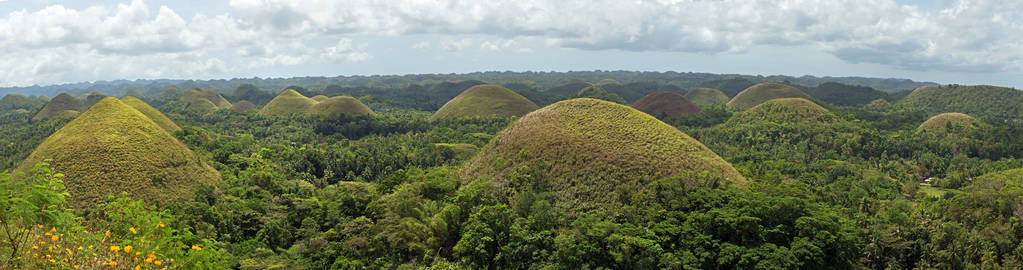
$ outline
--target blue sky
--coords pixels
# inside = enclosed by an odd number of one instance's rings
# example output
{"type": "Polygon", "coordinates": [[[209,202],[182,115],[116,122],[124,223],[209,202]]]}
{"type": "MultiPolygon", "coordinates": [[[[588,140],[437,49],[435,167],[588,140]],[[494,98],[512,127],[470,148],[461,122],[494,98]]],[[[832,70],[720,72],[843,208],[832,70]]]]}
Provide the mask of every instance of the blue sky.
{"type": "Polygon", "coordinates": [[[507,1],[400,0],[298,1],[256,0],[208,1],[84,1],[80,2],[0,0],[0,87],[102,80],[152,78],[194,79],[430,73],[456,73],[493,70],[534,71],[605,70],[684,71],[740,74],[895,77],[944,83],[989,84],[1023,88],[1023,1],[1004,1],[782,0],[653,0],[649,1],[561,0],[507,1]]]}

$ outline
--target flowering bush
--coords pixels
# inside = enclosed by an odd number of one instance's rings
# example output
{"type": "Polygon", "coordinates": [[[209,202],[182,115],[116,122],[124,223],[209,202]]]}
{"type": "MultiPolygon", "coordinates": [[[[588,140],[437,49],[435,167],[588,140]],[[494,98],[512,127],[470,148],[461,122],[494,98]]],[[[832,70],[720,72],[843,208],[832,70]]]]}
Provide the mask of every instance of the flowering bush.
{"type": "Polygon", "coordinates": [[[0,242],[1,260],[0,269],[18,268],[39,269],[201,269],[224,268],[226,253],[219,249],[213,241],[196,237],[186,230],[176,230],[170,226],[176,221],[165,211],[154,211],[143,202],[124,197],[112,198],[98,209],[102,216],[87,219],[76,218],[62,207],[64,193],[59,174],[52,174],[45,163],[41,163],[25,177],[17,176],[14,181],[6,173],[0,180],[7,186],[0,186],[0,190],[18,190],[22,193],[8,193],[0,203],[7,211],[3,215],[0,235],[12,235],[0,242]]]}

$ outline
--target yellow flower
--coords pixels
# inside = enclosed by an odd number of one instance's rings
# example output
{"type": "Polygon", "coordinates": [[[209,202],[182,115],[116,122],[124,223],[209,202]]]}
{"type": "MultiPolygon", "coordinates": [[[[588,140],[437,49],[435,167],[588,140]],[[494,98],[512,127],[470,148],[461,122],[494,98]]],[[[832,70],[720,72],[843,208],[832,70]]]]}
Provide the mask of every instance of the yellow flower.
{"type": "Polygon", "coordinates": [[[39,249],[39,247],[35,245],[31,248],[35,249],[39,249]]]}
{"type": "Polygon", "coordinates": [[[132,249],[132,246],[128,245],[130,246],[126,246],[125,245],[124,250],[126,253],[130,253],[132,249]]]}
{"type": "Polygon", "coordinates": [[[75,269],[79,269],[79,266],[78,265],[74,265],[73,268],[75,269]]]}
{"type": "Polygon", "coordinates": [[[120,251],[120,246],[110,246],[110,250],[116,252],[120,251]]]}
{"type": "Polygon", "coordinates": [[[137,256],[140,256],[141,254],[141,252],[137,252],[139,251],[135,252],[136,257],[137,256]]]}
{"type": "Polygon", "coordinates": [[[153,262],[156,258],[155,254],[154,253],[150,253],[144,261],[147,263],[153,263],[153,262]]]}
{"type": "Polygon", "coordinates": [[[137,232],[135,228],[133,227],[132,226],[129,230],[133,233],[131,234],[137,234],[137,232]]]}
{"type": "Polygon", "coordinates": [[[162,228],[166,226],[164,224],[161,220],[158,225],[158,227],[162,228]]]}
{"type": "Polygon", "coordinates": [[[154,264],[158,266],[162,265],[162,262],[158,260],[157,260],[153,262],[155,263],[154,264]]]}
{"type": "Polygon", "coordinates": [[[52,235],[51,237],[51,241],[55,241],[54,242],[59,240],[59,236],[57,235],[52,235]]]}
{"type": "Polygon", "coordinates": [[[111,232],[108,230],[103,234],[107,237],[110,237],[111,236],[111,232]]]}
{"type": "Polygon", "coordinates": [[[56,260],[52,259],[47,260],[51,263],[56,263],[56,260]]]}
{"type": "Polygon", "coordinates": [[[117,262],[115,261],[110,261],[106,264],[110,266],[116,266],[117,264],[117,262]]]}
{"type": "Polygon", "coordinates": [[[136,266],[134,269],[136,270],[140,270],[141,268],[141,266],[137,265],[136,266]]]}
{"type": "Polygon", "coordinates": [[[51,231],[50,229],[51,232],[56,232],[56,231],[55,227],[51,227],[51,231]]]}
{"type": "Polygon", "coordinates": [[[196,245],[192,245],[191,249],[193,250],[200,251],[202,250],[202,248],[196,245]]]}

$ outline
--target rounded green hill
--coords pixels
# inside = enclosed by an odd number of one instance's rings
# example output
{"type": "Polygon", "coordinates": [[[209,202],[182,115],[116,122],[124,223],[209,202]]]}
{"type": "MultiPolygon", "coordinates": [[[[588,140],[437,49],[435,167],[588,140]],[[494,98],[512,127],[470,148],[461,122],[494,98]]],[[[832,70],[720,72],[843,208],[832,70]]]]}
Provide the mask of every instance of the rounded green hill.
{"type": "Polygon", "coordinates": [[[443,105],[440,109],[431,116],[430,120],[465,117],[507,117],[520,116],[539,108],[536,104],[515,92],[498,85],[488,84],[484,85],[477,85],[469,88],[443,105]]]}
{"type": "Polygon", "coordinates": [[[310,98],[318,102],[321,102],[328,99],[328,97],[324,95],[317,95],[310,98]]]}
{"type": "Polygon", "coordinates": [[[201,100],[206,100],[214,104],[216,108],[223,109],[228,109],[232,106],[230,102],[217,92],[210,90],[202,90],[194,88],[184,93],[185,94],[179,99],[190,104],[197,102],[201,102],[201,100]]]}
{"type": "Polygon", "coordinates": [[[575,82],[553,87],[544,91],[550,94],[562,96],[569,96],[574,95],[582,89],[593,85],[586,82],[575,82]]]}
{"type": "Polygon", "coordinates": [[[97,91],[94,91],[89,94],[84,96],[84,100],[85,100],[83,103],[82,110],[87,110],[97,103],[101,100],[107,97],[107,96],[97,91]]]}
{"type": "Polygon", "coordinates": [[[231,110],[238,112],[244,112],[258,109],[258,107],[254,104],[253,103],[246,100],[242,100],[242,101],[235,102],[232,106],[231,110]]]}
{"type": "Polygon", "coordinates": [[[121,98],[122,102],[132,107],[145,115],[166,131],[172,133],[181,130],[181,128],[164,114],[143,101],[133,96],[126,96],[121,98]]]}
{"type": "Polygon", "coordinates": [[[79,111],[83,110],[83,104],[81,103],[75,98],[65,93],[61,93],[52,99],[31,119],[36,120],[41,120],[53,117],[65,110],[79,111]]]}
{"type": "Polygon", "coordinates": [[[747,180],[727,162],[699,142],[675,128],[647,114],[626,106],[596,99],[582,98],[558,102],[527,114],[502,131],[467,164],[462,174],[467,179],[490,178],[499,186],[520,187],[535,185],[549,188],[557,197],[556,206],[572,209],[610,209],[618,205],[618,192],[624,188],[639,189],[657,179],[691,172],[695,173],[708,172],[724,182],[745,184],[747,180]],[[544,183],[519,183],[520,179],[544,179],[544,183]],[[531,177],[520,178],[523,174],[531,177]]]}
{"type": "Polygon", "coordinates": [[[772,99],[783,98],[802,98],[811,99],[808,95],[799,89],[789,85],[780,83],[759,83],[748,88],[739,93],[729,101],[726,105],[729,109],[738,110],[745,110],[772,99]]]}
{"type": "Polygon", "coordinates": [[[964,113],[943,113],[931,117],[920,125],[917,129],[919,131],[946,132],[952,132],[972,130],[977,128],[981,122],[977,119],[964,113]]]}
{"type": "Polygon", "coordinates": [[[307,97],[292,89],[287,89],[273,99],[258,112],[264,115],[278,115],[299,114],[308,112],[317,102],[314,100],[307,97]]]}
{"type": "Polygon", "coordinates": [[[728,96],[723,92],[719,90],[711,88],[693,88],[684,96],[688,99],[693,103],[701,107],[721,106],[726,104],[729,100],[728,96]]]}
{"type": "Polygon", "coordinates": [[[43,141],[17,170],[22,171],[41,161],[48,160],[54,170],[65,175],[65,184],[70,194],[69,202],[80,209],[85,209],[101,201],[107,196],[126,192],[132,197],[159,204],[175,201],[192,200],[196,183],[214,183],[220,180],[219,172],[204,163],[189,149],[142,113],[113,97],[104,99],[43,141]]]}
{"type": "Polygon", "coordinates": [[[635,102],[631,107],[654,116],[659,116],[664,115],[670,117],[677,117],[691,115],[701,112],[700,108],[681,95],[676,93],[664,92],[654,92],[635,102]]]}
{"type": "Polygon", "coordinates": [[[748,110],[738,113],[728,120],[728,123],[751,123],[767,121],[771,122],[782,123],[804,122],[807,123],[833,123],[839,121],[838,117],[828,110],[813,102],[803,98],[781,98],[769,100],[748,110]]]}
{"type": "Polygon", "coordinates": [[[0,112],[10,111],[17,109],[26,109],[30,108],[30,104],[32,103],[31,99],[23,95],[17,94],[8,94],[1,98],[0,99],[0,112]]]}
{"type": "Polygon", "coordinates": [[[578,91],[575,96],[577,98],[591,98],[604,100],[613,102],[621,104],[626,104],[626,100],[620,96],[616,94],[610,92],[603,87],[608,86],[614,84],[605,84],[604,86],[596,85],[592,85],[584,88],[578,91]]]}
{"type": "Polygon", "coordinates": [[[335,114],[339,113],[358,114],[373,114],[372,110],[356,98],[349,96],[336,96],[324,100],[315,104],[309,109],[309,113],[314,114],[335,114]]]}
{"type": "Polygon", "coordinates": [[[901,108],[921,110],[933,114],[948,112],[958,112],[968,114],[972,116],[987,120],[991,119],[998,120],[1012,119],[1017,120],[1023,119],[1023,95],[1023,91],[1010,88],[985,85],[966,86],[962,85],[944,85],[940,86],[928,86],[917,88],[896,104],[901,108]]]}

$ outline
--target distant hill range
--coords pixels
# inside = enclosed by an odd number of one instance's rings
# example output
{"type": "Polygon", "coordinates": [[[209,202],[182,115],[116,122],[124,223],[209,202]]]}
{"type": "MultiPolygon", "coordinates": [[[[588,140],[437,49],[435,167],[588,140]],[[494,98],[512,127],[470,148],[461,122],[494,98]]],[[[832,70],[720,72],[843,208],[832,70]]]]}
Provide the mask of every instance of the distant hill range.
{"type": "Polygon", "coordinates": [[[754,84],[764,82],[784,82],[809,87],[816,87],[825,82],[831,82],[868,87],[885,92],[896,92],[936,84],[932,82],[918,82],[906,79],[853,77],[771,76],[677,72],[599,71],[546,72],[482,72],[459,74],[432,74],[363,76],[268,78],[239,78],[224,80],[178,80],[166,79],[144,80],[121,80],[74,83],[56,85],[0,88],[0,96],[13,93],[29,96],[45,95],[52,97],[63,92],[76,96],[97,91],[108,96],[121,96],[130,91],[155,97],[171,86],[180,89],[210,89],[226,95],[232,94],[241,86],[257,88],[269,93],[275,93],[296,85],[325,92],[342,91],[352,96],[371,95],[383,96],[382,91],[392,92],[397,88],[413,91],[417,89],[427,90],[423,93],[404,93],[403,95],[425,95],[439,99],[437,103],[426,104],[427,109],[434,109],[472,85],[487,83],[506,85],[517,92],[551,89],[571,83],[613,81],[634,89],[638,93],[617,93],[631,102],[650,92],[703,87],[719,89],[731,96],[754,84]]]}

